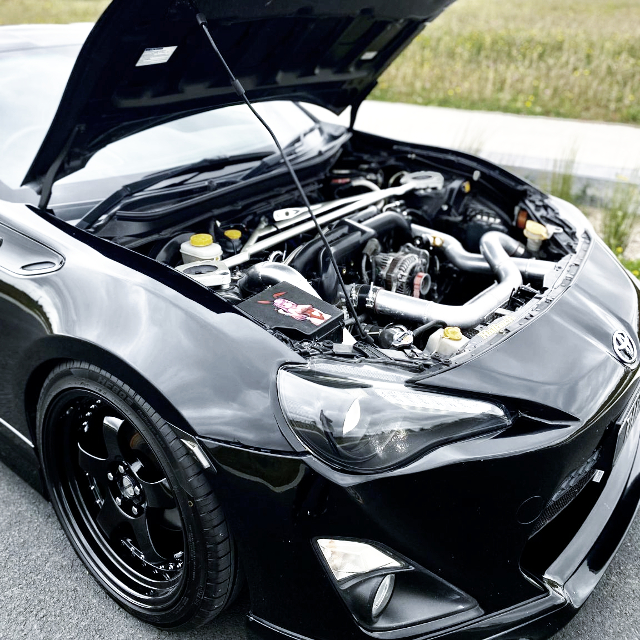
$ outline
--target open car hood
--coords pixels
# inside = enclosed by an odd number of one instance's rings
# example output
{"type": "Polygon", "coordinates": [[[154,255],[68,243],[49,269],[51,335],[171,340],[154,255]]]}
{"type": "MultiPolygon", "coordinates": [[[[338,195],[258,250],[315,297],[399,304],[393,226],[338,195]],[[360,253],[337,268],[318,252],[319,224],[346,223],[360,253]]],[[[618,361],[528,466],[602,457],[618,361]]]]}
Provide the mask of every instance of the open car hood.
{"type": "Polygon", "coordinates": [[[23,182],[38,191],[48,191],[55,180],[81,169],[95,152],[112,142],[136,132],[176,118],[240,102],[196,18],[197,11],[206,14],[212,36],[252,100],[288,99],[315,103],[340,114],[347,106],[357,106],[375,86],[378,76],[427,23],[454,0],[193,0],[113,0],[92,30],[79,55],[50,128],[23,182]]]}

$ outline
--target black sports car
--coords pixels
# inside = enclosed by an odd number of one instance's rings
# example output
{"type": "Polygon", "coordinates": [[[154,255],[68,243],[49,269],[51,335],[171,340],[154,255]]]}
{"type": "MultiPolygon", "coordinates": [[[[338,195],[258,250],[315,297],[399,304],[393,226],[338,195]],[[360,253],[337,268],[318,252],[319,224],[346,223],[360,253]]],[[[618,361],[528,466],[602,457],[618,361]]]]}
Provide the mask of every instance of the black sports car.
{"type": "Polygon", "coordinates": [[[403,47],[445,8],[450,0],[284,0],[262,3],[225,0],[114,0],[84,41],[84,27],[3,29],[0,33],[0,239],[0,428],[3,459],[48,494],[70,542],[92,575],[123,608],[162,629],[205,625],[228,606],[245,580],[251,599],[250,630],[268,639],[548,638],[578,610],[601,577],[632,520],[640,498],[638,447],[638,283],[603,244],[578,210],[484,160],[452,151],[396,142],[321,121],[307,103],[356,116],[359,105],[403,47]],[[279,138],[282,154],[242,100],[247,96],[279,138]]]}

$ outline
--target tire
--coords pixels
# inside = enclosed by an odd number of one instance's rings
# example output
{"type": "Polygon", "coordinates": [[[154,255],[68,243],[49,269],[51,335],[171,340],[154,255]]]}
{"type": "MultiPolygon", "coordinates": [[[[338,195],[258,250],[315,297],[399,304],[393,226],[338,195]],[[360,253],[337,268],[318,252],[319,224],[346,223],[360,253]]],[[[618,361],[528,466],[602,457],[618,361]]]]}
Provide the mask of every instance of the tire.
{"type": "Polygon", "coordinates": [[[224,516],[202,467],[171,428],[142,397],[117,378],[89,363],[74,361],[57,366],[44,383],[37,410],[37,440],[46,485],[55,511],[76,552],[91,574],[115,601],[141,620],[166,629],[190,629],[206,624],[223,610],[233,596],[236,571],[234,547],[224,516]]]}

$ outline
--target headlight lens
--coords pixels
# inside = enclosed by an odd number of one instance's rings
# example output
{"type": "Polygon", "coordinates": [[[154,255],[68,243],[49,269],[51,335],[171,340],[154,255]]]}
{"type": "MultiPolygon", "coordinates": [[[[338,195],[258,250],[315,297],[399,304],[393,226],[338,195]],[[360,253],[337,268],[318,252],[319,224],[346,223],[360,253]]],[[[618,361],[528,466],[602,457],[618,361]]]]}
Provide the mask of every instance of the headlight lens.
{"type": "Polygon", "coordinates": [[[507,427],[511,421],[501,407],[487,402],[410,389],[403,384],[407,376],[395,371],[388,371],[365,364],[346,364],[312,360],[308,365],[283,367],[279,372],[278,383],[279,396],[284,415],[292,429],[311,451],[334,466],[364,472],[376,471],[395,466],[431,449],[456,439],[467,438],[507,427]]]}

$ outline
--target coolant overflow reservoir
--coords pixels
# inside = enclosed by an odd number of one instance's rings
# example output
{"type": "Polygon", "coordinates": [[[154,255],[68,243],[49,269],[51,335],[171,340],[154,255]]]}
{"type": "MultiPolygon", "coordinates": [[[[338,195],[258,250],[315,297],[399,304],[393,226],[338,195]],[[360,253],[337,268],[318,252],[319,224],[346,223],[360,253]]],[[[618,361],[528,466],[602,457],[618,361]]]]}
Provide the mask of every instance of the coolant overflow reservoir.
{"type": "Polygon", "coordinates": [[[222,250],[221,246],[213,241],[213,236],[209,234],[196,234],[191,236],[190,240],[183,242],[180,248],[184,264],[204,260],[220,260],[222,256],[222,250]]]}
{"type": "Polygon", "coordinates": [[[424,353],[432,355],[437,354],[444,357],[448,357],[452,356],[463,348],[469,340],[462,333],[459,327],[447,327],[438,330],[431,335],[427,343],[424,353]]]}
{"type": "Polygon", "coordinates": [[[523,233],[527,239],[527,250],[534,254],[538,253],[541,247],[543,241],[548,240],[551,236],[550,230],[544,225],[531,220],[527,220],[523,233]]]}

